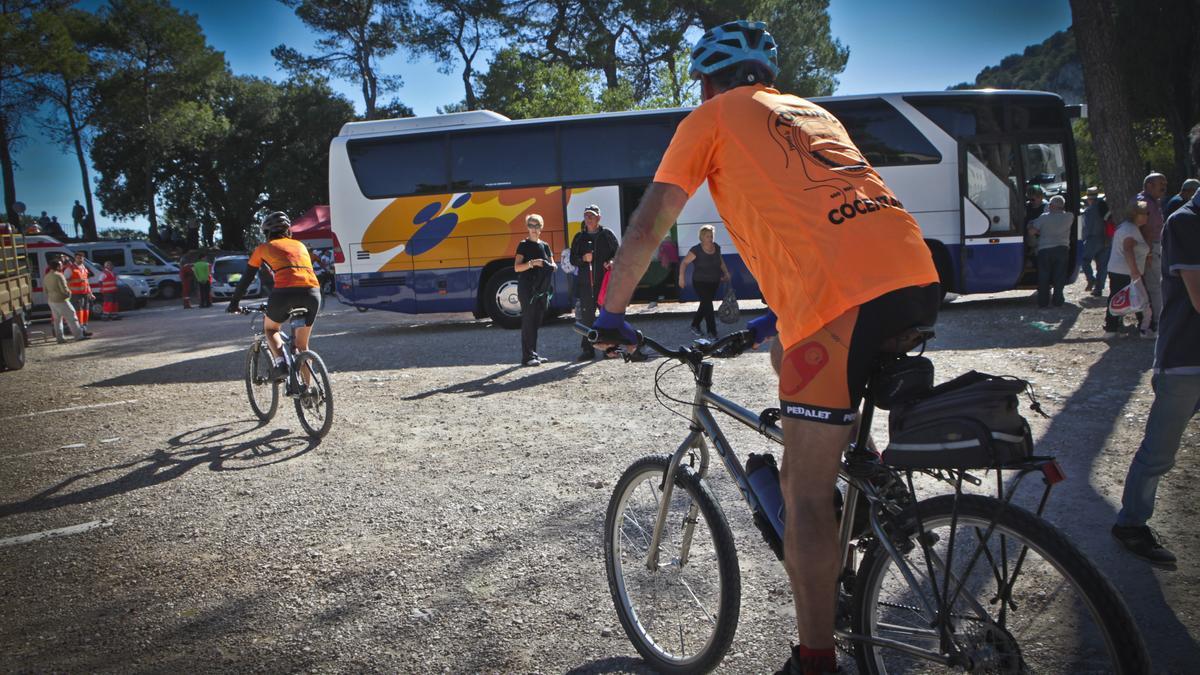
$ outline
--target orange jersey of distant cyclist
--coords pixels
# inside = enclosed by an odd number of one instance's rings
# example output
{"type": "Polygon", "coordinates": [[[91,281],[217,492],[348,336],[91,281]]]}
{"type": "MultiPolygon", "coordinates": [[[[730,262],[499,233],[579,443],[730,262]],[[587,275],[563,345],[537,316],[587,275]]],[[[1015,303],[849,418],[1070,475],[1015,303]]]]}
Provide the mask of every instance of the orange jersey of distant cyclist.
{"type": "Polygon", "coordinates": [[[766,303],[777,313],[781,339],[785,348],[802,340],[847,311],[895,289],[938,282],[936,268],[916,222],[859,151],[840,122],[824,109],[806,100],[761,85],[736,87],[705,102],[682,120],[653,180],[682,187],[691,196],[706,179],[714,202],[745,264],[758,282],[766,303]]]}
{"type": "Polygon", "coordinates": [[[319,287],[319,283],[314,272],[309,251],[305,245],[298,241],[290,238],[278,238],[257,246],[249,259],[249,265],[256,268],[261,267],[264,263],[274,272],[274,288],[319,287]]]}

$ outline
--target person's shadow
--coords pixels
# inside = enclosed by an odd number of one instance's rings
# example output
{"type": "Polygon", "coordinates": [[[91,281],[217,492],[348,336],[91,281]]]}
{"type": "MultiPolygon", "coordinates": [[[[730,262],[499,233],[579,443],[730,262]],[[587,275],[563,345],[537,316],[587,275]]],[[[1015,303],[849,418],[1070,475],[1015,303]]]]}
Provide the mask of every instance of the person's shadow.
{"type": "Polygon", "coordinates": [[[254,420],[243,421],[206,427],[183,433],[168,440],[168,446],[139,459],[86,471],[63,480],[22,501],[0,504],[0,518],[26,513],[52,510],[63,506],[84,504],[157,485],[182,476],[194,468],[207,464],[210,471],[231,471],[253,469],[290,460],[309,452],[319,441],[278,429],[265,432],[264,425],[254,420]],[[73,485],[111,473],[117,473],[105,482],[70,491],[73,485]]]}

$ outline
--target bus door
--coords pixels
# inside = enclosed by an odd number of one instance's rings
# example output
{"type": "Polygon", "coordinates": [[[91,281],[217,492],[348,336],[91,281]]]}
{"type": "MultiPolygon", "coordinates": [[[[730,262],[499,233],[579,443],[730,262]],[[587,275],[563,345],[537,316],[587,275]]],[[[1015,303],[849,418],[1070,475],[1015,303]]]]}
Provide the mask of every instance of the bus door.
{"type": "Polygon", "coordinates": [[[347,260],[350,266],[353,283],[349,298],[355,306],[376,308],[415,314],[417,310],[412,256],[403,254],[403,241],[383,252],[373,252],[365,250],[360,243],[350,244],[347,260]]]}
{"type": "Polygon", "coordinates": [[[967,139],[959,143],[959,168],[962,200],[961,219],[962,245],[959,252],[961,276],[958,286],[968,293],[1007,291],[1014,289],[1024,272],[1027,259],[1024,239],[1024,202],[1020,170],[1021,164],[1017,146],[1008,142],[983,142],[967,139]]]}
{"type": "MultiPolygon", "coordinates": [[[[1026,142],[1023,138],[1020,147],[1022,175],[1026,189],[1037,186],[1044,192],[1046,201],[1055,196],[1061,196],[1065,201],[1065,210],[1075,216],[1069,241],[1069,260],[1071,264],[1069,282],[1073,282],[1077,266],[1077,256],[1082,252],[1078,241],[1080,229],[1078,214],[1078,199],[1075,186],[1068,180],[1067,156],[1062,143],[1051,140],[1044,142],[1026,142]]],[[[1031,260],[1026,266],[1026,271],[1022,279],[1018,282],[1018,286],[1037,286],[1036,268],[1031,260]]],[[[1027,223],[1032,214],[1025,214],[1027,223]]]]}
{"type": "MultiPolygon", "coordinates": [[[[678,299],[679,289],[677,284],[678,272],[678,250],[676,238],[676,229],[673,225],[664,241],[660,243],[660,250],[665,246],[675,252],[674,257],[661,250],[651,259],[646,271],[636,288],[633,299],[639,301],[657,301],[661,299],[678,299]]],[[[620,189],[621,217],[621,234],[623,239],[625,231],[628,227],[632,216],[650,183],[623,184],[620,189]]]]}

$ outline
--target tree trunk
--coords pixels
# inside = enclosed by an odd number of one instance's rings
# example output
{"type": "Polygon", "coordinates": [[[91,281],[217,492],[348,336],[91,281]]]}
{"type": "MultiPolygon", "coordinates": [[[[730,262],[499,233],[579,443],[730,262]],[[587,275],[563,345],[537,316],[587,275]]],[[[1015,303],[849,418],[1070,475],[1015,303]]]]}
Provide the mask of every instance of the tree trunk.
{"type": "Polygon", "coordinates": [[[477,98],[472,85],[471,79],[473,71],[469,62],[466,62],[462,73],[462,77],[464,85],[465,95],[465,101],[467,110],[475,110],[477,107],[477,98]]]}
{"type": "Polygon", "coordinates": [[[148,161],[144,167],[145,175],[146,205],[149,222],[148,236],[150,241],[157,244],[161,239],[157,220],[155,202],[155,187],[152,175],[152,170],[148,161]]]}
{"type": "Polygon", "coordinates": [[[14,208],[16,200],[14,177],[14,168],[10,148],[10,140],[7,134],[8,119],[0,118],[0,171],[4,186],[4,210],[6,214],[6,220],[16,228],[20,230],[20,219],[14,208]]]}
{"type": "Polygon", "coordinates": [[[1076,41],[1083,72],[1088,105],[1089,122],[1101,177],[1109,206],[1119,212],[1141,188],[1141,163],[1128,105],[1129,98],[1113,48],[1117,41],[1113,18],[1116,12],[1111,0],[1070,0],[1076,41]]]}
{"type": "Polygon", "coordinates": [[[64,103],[64,110],[66,114],[72,139],[80,168],[87,213],[83,223],[83,237],[85,241],[94,241],[98,239],[97,229],[95,223],[93,197],[85,153],[83,147],[81,131],[77,123],[70,93],[69,84],[63,78],[67,93],[64,103]]]}

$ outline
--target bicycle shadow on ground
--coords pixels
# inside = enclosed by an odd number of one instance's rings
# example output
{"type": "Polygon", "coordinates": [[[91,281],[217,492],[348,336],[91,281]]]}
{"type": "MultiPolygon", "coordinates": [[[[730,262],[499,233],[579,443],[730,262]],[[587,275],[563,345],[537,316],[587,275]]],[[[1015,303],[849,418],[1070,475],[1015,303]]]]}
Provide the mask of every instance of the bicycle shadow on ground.
{"type": "MultiPolygon", "coordinates": [[[[1185,672],[1200,660],[1200,646],[1183,620],[1176,612],[1158,577],[1175,573],[1155,570],[1120,547],[1107,533],[1117,516],[1106,496],[1091,483],[1097,476],[1118,481],[1113,491],[1119,501],[1120,487],[1136,447],[1105,451],[1105,444],[1120,422],[1137,426],[1136,442],[1140,441],[1145,417],[1125,422],[1125,410],[1149,364],[1144,345],[1135,340],[1112,342],[1062,404],[1037,442],[1039,453],[1055,455],[1069,478],[1052,492],[1046,516],[1049,521],[1064,530],[1113,583],[1129,605],[1158,671],[1185,672]]],[[[1159,491],[1159,506],[1164,504],[1164,489],[1159,491]]],[[[1023,488],[1026,497],[1035,490],[1023,488]]]]}
{"type": "Polygon", "coordinates": [[[610,657],[592,661],[568,670],[566,675],[587,675],[609,673],[634,673],[640,675],[653,675],[658,672],[648,666],[640,659],[629,657],[610,657]]]}
{"type": "Polygon", "coordinates": [[[244,421],[201,428],[168,439],[168,448],[157,450],[149,455],[135,460],[98,468],[74,475],[24,500],[0,505],[0,518],[26,513],[47,511],[65,506],[86,504],[142,489],[150,488],[180,477],[198,467],[207,465],[210,471],[232,471],[254,469],[294,459],[317,447],[319,441],[303,436],[295,436],[282,429],[274,429],[263,433],[265,425],[255,420],[244,421]],[[71,490],[75,486],[96,479],[104,481],[71,490]]]}

